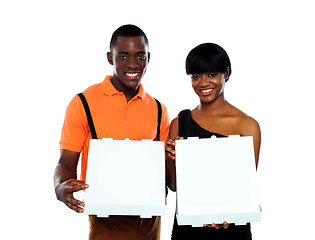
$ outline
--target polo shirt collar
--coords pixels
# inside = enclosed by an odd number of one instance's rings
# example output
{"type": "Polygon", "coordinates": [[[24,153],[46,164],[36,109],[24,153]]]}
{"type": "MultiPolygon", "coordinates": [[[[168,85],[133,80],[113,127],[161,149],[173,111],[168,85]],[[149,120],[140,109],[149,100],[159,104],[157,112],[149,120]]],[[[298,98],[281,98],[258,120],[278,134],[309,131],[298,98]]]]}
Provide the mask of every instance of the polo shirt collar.
{"type": "MultiPolygon", "coordinates": [[[[110,75],[106,76],[104,81],[101,83],[101,87],[103,94],[110,96],[112,96],[119,93],[119,92],[113,85],[110,80],[112,77],[113,76],[110,75]]],[[[141,83],[139,85],[139,90],[137,95],[135,96],[142,99],[144,97],[145,93],[143,89],[143,87],[141,83]]]]}

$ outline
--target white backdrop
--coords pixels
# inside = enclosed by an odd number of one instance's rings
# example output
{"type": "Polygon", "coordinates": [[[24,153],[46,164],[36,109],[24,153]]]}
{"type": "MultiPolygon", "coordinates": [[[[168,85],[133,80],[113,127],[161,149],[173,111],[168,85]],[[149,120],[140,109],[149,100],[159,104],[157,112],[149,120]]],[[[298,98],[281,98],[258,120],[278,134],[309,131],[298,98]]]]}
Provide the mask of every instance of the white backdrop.
{"type": "MultiPolygon", "coordinates": [[[[190,86],[190,79],[185,75],[184,63],[187,53],[198,44],[205,42],[215,42],[225,48],[231,59],[233,72],[226,86],[225,95],[228,101],[254,118],[261,124],[262,142],[258,174],[260,186],[260,200],[263,211],[262,221],[251,225],[254,240],[272,239],[314,239],[313,229],[314,203],[314,140],[315,128],[313,83],[315,79],[313,71],[315,48],[314,25],[315,19],[312,1],[223,1],[164,1],[98,1],[36,0],[22,1],[13,0],[0,2],[0,25],[1,133],[1,225],[0,239],[87,239],[89,227],[86,216],[72,212],[55,198],[53,183],[53,173],[59,157],[59,140],[65,110],[68,103],[73,96],[93,84],[101,82],[112,70],[106,59],[110,37],[114,30],[124,24],[131,23],[139,26],[146,32],[150,43],[151,60],[143,82],[145,90],[165,104],[172,120],[183,108],[194,108],[199,102],[190,86]]],[[[171,193],[169,197],[168,215],[163,217],[162,240],[169,240],[173,221],[175,195],[171,193]]]]}

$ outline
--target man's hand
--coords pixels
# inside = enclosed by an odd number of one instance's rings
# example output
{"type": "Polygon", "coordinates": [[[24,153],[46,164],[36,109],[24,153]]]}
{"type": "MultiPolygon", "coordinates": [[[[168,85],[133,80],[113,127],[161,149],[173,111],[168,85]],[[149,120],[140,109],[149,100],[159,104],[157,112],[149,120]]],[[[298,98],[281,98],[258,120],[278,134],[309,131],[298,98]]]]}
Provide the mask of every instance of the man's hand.
{"type": "Polygon", "coordinates": [[[85,206],[84,202],[78,200],[73,197],[73,193],[82,190],[87,189],[89,186],[82,181],[81,181],[74,179],[70,179],[64,182],[63,182],[56,187],[55,190],[58,201],[59,200],[66,204],[69,208],[79,213],[83,213],[84,211],[83,207],[85,206]]]}

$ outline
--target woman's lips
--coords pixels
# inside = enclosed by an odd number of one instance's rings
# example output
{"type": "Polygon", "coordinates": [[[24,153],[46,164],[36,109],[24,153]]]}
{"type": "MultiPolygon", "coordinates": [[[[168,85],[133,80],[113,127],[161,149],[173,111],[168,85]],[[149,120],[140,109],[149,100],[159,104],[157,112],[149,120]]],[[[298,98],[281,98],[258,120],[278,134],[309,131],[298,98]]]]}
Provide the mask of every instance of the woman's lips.
{"type": "Polygon", "coordinates": [[[210,95],[211,93],[214,89],[213,88],[211,89],[206,89],[200,90],[200,91],[203,96],[210,95]]]}

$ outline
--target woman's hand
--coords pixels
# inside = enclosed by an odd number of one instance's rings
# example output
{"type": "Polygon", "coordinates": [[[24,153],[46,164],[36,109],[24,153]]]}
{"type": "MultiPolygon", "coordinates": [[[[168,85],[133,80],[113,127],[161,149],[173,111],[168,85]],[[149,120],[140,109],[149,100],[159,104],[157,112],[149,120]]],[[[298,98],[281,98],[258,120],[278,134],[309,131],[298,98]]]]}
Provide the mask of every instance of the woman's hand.
{"type": "Polygon", "coordinates": [[[225,220],[223,224],[218,224],[212,223],[214,224],[204,224],[204,227],[213,227],[217,229],[219,229],[223,227],[225,229],[227,229],[229,225],[225,220]]]}
{"type": "Polygon", "coordinates": [[[182,140],[185,138],[177,136],[173,139],[171,139],[167,140],[166,146],[165,148],[167,155],[168,159],[171,160],[175,160],[175,146],[176,144],[175,140],[182,140]]]}

